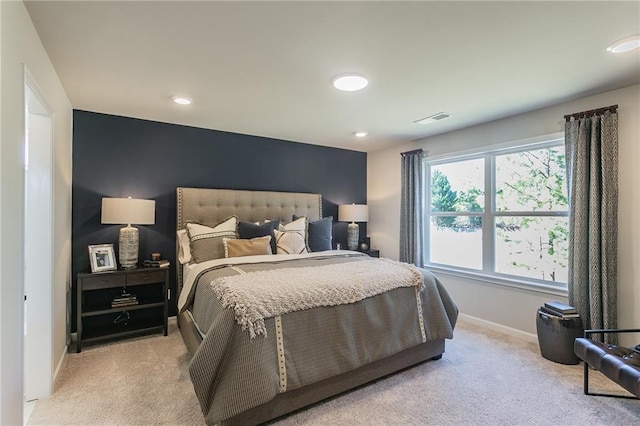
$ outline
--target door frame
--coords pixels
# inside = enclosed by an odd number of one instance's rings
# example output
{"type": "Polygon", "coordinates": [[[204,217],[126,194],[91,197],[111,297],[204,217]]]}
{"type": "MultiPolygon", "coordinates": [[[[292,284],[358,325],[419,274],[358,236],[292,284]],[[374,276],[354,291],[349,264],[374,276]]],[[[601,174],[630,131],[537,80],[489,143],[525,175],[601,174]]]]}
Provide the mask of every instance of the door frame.
{"type": "Polygon", "coordinates": [[[54,280],[53,231],[53,177],[54,112],[25,64],[24,73],[23,170],[23,185],[22,189],[23,203],[22,249],[23,257],[22,271],[23,277],[21,281],[22,294],[27,294],[26,315],[23,310],[23,319],[27,332],[21,349],[24,362],[22,374],[23,378],[25,399],[31,400],[49,397],[53,390],[53,294],[54,280]],[[49,122],[48,140],[36,149],[46,149],[46,158],[43,165],[39,165],[44,172],[47,180],[49,194],[44,213],[39,211],[43,232],[29,244],[27,229],[29,222],[26,208],[29,196],[27,192],[28,179],[27,160],[29,153],[27,134],[29,127],[29,118],[30,114],[46,116],[49,122]],[[45,268],[43,274],[45,283],[39,282],[38,291],[29,288],[33,285],[27,282],[28,265],[37,265],[39,269],[45,268]],[[29,112],[29,106],[35,101],[38,112],[29,112]],[[35,241],[37,242],[39,261],[34,260],[35,241]],[[26,254],[27,247],[31,247],[31,257],[26,254]]]}

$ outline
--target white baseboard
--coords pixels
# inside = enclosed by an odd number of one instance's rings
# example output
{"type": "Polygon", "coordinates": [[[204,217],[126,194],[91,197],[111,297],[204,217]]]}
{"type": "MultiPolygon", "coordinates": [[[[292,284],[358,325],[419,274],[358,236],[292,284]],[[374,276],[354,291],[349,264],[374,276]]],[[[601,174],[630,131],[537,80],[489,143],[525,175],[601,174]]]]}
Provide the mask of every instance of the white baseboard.
{"type": "Polygon", "coordinates": [[[55,390],[55,384],[59,374],[65,361],[66,361],[66,357],[68,352],[68,345],[63,346],[63,351],[59,359],[59,361],[55,369],[52,379],[52,394],[55,390]]]}
{"type": "Polygon", "coordinates": [[[537,335],[520,330],[500,324],[489,321],[462,313],[459,313],[459,318],[464,321],[473,324],[510,335],[532,343],[538,344],[538,340],[537,335]]]}

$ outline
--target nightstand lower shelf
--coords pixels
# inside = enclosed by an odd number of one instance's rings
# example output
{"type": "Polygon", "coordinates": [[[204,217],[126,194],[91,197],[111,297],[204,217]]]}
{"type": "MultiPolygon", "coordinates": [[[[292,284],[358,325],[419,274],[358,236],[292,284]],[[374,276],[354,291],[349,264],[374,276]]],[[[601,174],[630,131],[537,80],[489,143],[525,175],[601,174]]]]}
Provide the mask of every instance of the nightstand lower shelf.
{"type": "Polygon", "coordinates": [[[89,332],[85,332],[82,338],[82,343],[87,343],[99,341],[103,341],[130,336],[155,332],[163,332],[164,328],[164,324],[159,324],[149,321],[133,325],[129,325],[121,327],[113,326],[99,328],[97,327],[93,329],[89,332]]]}
{"type": "Polygon", "coordinates": [[[82,317],[94,316],[120,312],[125,311],[129,311],[159,307],[164,307],[164,302],[159,302],[155,303],[149,303],[134,305],[124,306],[117,308],[112,308],[89,310],[81,313],[82,317]]]}

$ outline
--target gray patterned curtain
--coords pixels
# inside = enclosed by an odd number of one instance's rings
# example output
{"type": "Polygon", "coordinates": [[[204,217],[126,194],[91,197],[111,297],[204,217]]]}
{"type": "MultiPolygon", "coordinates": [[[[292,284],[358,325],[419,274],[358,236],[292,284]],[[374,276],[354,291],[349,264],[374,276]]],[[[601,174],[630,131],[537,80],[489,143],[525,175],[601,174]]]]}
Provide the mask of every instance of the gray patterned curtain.
{"type": "Polygon", "coordinates": [[[401,210],[400,233],[400,249],[399,260],[403,262],[412,263],[420,268],[424,266],[422,243],[423,229],[423,207],[424,201],[422,172],[423,152],[420,148],[419,150],[407,152],[401,154],[402,167],[401,172],[402,177],[401,184],[401,210]]]}
{"type": "MultiPolygon", "coordinates": [[[[592,116],[577,118],[567,116],[565,127],[565,140],[567,160],[567,173],[570,201],[568,287],[570,304],[576,307],[582,319],[585,329],[617,328],[617,220],[618,198],[618,117],[614,107],[612,113],[608,108],[598,112],[592,116]]],[[[616,343],[617,338],[613,333],[604,337],[610,343],[616,343]]]]}

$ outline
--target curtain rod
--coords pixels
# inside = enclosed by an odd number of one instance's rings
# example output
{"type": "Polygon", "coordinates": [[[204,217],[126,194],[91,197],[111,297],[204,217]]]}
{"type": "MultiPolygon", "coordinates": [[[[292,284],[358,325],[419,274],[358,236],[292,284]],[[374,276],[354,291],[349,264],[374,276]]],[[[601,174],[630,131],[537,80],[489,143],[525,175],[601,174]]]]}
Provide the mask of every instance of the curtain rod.
{"type": "Polygon", "coordinates": [[[586,111],[580,112],[575,113],[563,116],[568,123],[572,117],[576,119],[583,118],[588,116],[597,115],[601,114],[609,110],[612,113],[616,113],[618,105],[613,105],[611,106],[605,107],[586,111]]]}
{"type": "Polygon", "coordinates": [[[401,156],[411,155],[414,154],[423,153],[423,150],[421,149],[417,149],[415,150],[404,152],[401,153],[401,156]]]}

